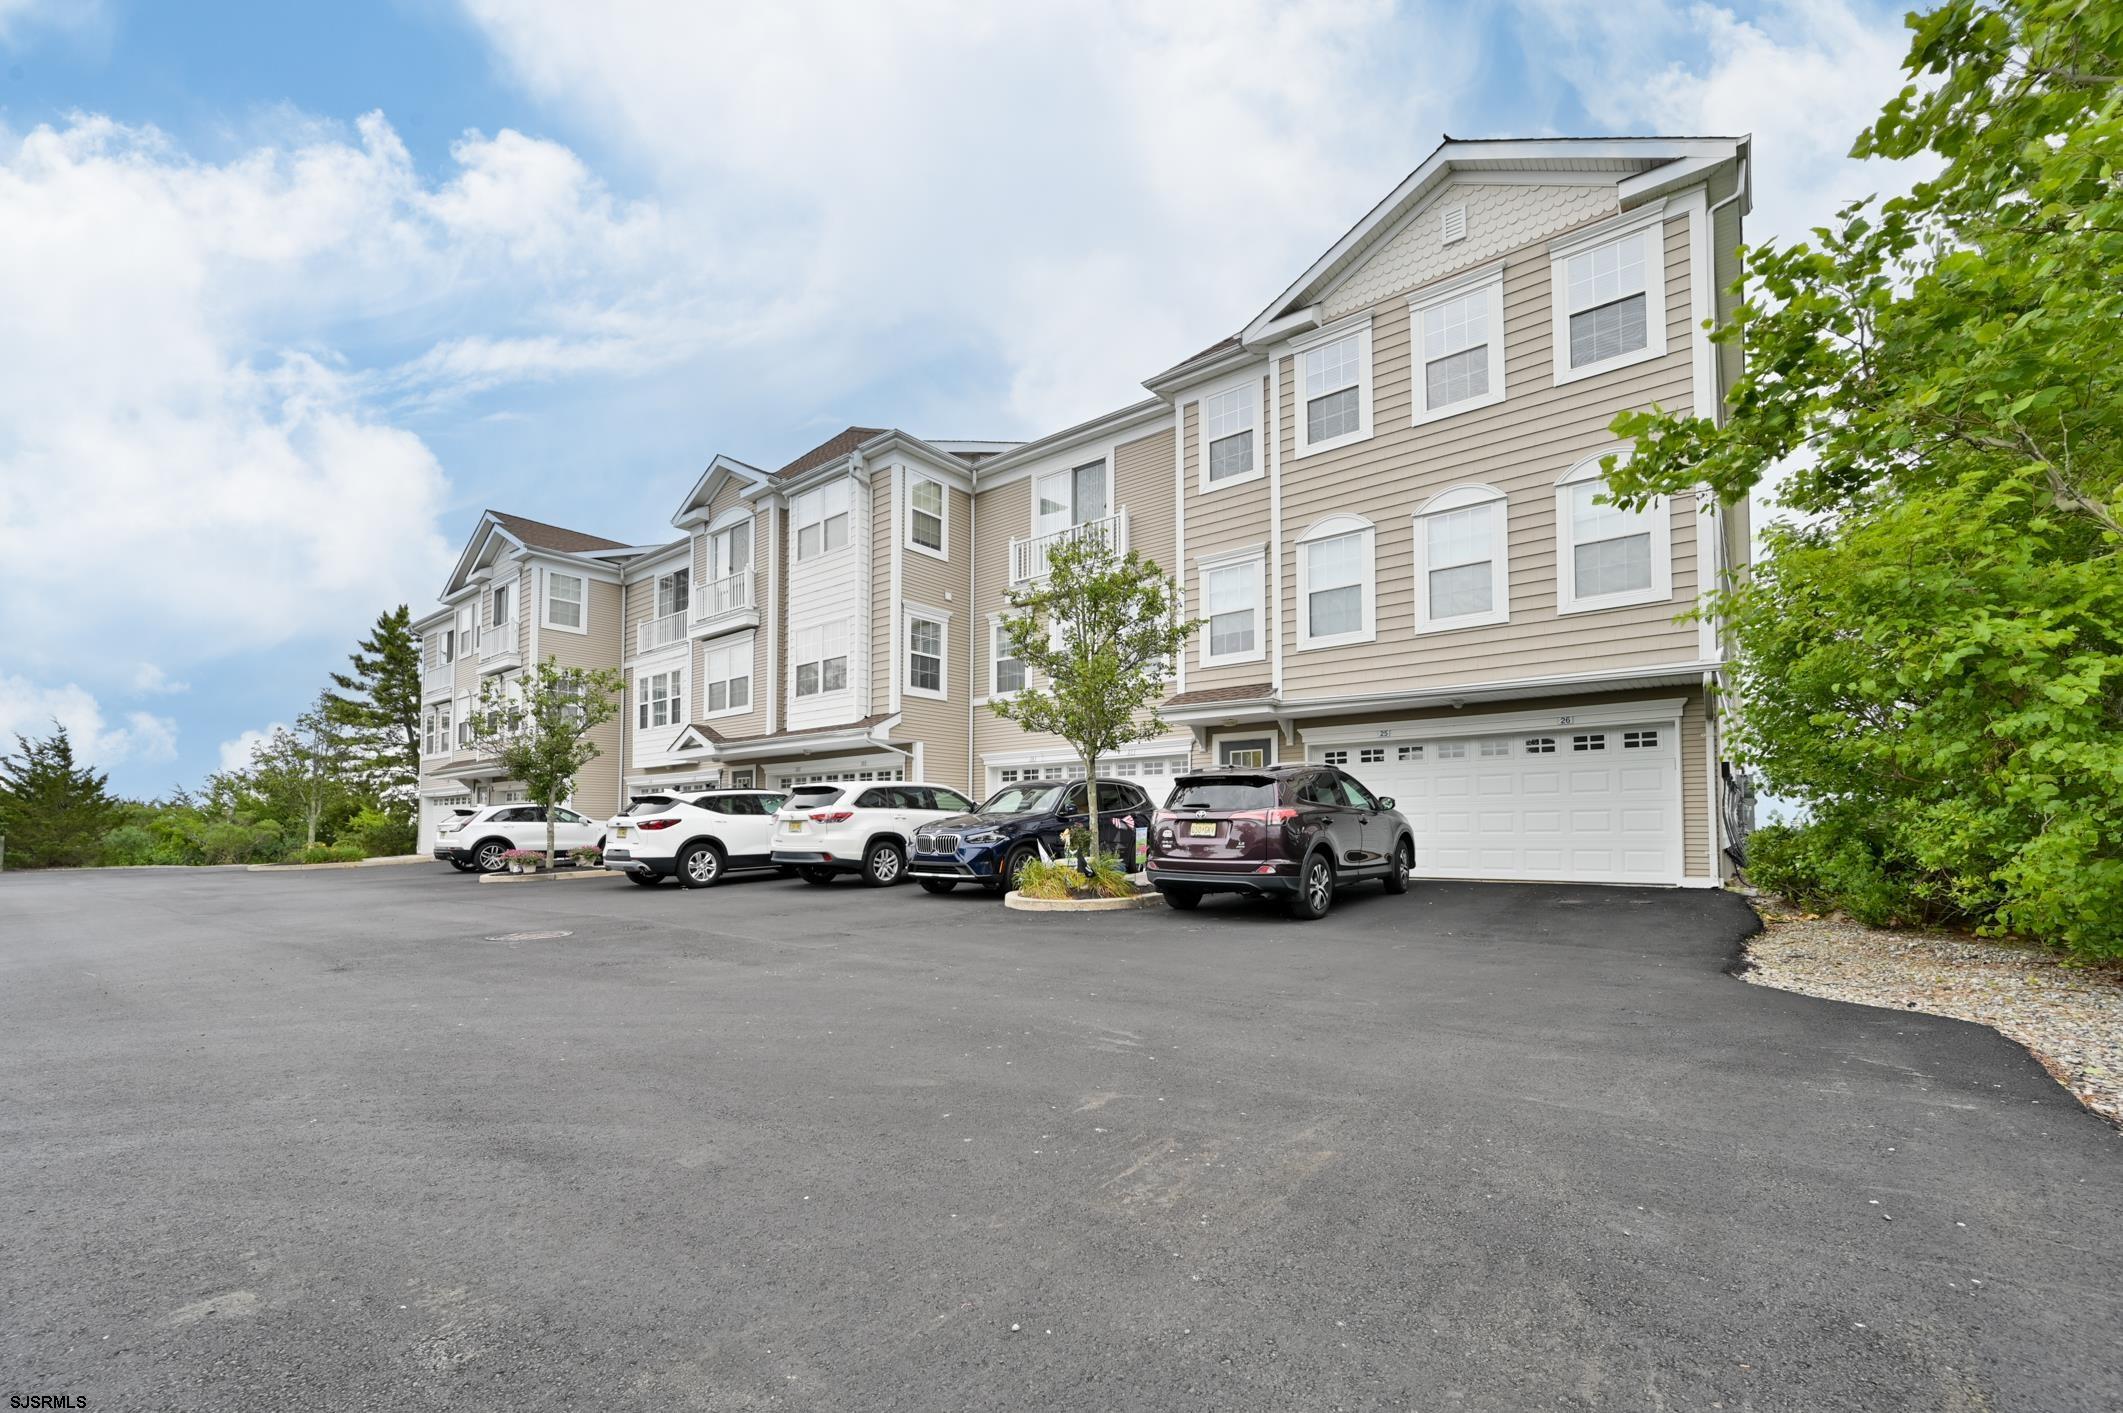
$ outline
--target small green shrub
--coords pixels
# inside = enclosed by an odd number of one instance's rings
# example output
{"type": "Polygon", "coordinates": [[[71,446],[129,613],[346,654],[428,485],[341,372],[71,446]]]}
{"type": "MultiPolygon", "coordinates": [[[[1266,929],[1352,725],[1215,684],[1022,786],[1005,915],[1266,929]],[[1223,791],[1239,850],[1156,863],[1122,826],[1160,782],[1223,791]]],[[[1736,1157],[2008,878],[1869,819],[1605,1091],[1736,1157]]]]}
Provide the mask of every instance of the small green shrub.
{"type": "Polygon", "coordinates": [[[373,807],[363,807],[339,831],[338,842],[355,844],[362,850],[364,857],[387,857],[414,853],[416,828],[414,820],[388,814],[373,807]]]}
{"type": "Polygon", "coordinates": [[[1089,879],[1069,862],[1061,861],[1035,860],[1026,864],[1019,876],[1017,891],[1027,898],[1056,901],[1074,897],[1078,891],[1088,887],[1089,879]]]}
{"type": "Polygon", "coordinates": [[[1757,887],[1805,909],[1839,909],[1867,926],[1923,925],[1961,919],[1969,915],[1943,877],[1883,848],[1878,841],[1891,835],[1861,819],[1833,811],[1797,826],[1774,825],[1758,829],[1748,837],[1745,876],[1757,887]]]}
{"type": "Polygon", "coordinates": [[[1136,890],[1116,856],[1109,853],[1101,853],[1093,859],[1088,881],[1093,891],[1105,897],[1132,897],[1136,890]]]}
{"type": "Polygon", "coordinates": [[[354,862],[366,857],[361,845],[352,843],[324,844],[320,843],[295,850],[287,861],[299,864],[354,862]]]}

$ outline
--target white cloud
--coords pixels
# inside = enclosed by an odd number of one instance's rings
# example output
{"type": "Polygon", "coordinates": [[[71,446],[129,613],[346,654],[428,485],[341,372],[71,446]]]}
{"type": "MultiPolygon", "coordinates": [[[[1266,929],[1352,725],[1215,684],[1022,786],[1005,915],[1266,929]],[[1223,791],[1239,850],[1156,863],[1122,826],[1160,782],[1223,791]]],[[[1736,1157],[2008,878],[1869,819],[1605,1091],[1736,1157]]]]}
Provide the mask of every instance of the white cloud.
{"type": "MultiPolygon", "coordinates": [[[[813,0],[767,6],[709,7],[649,0],[586,7],[569,0],[465,0],[468,9],[524,83],[652,170],[667,222],[683,223],[699,266],[676,283],[717,290],[718,342],[773,351],[736,375],[776,380],[782,404],[882,376],[891,349],[969,351],[999,368],[1007,402],[995,405],[989,386],[937,390],[938,406],[893,415],[932,417],[938,436],[1039,432],[1140,397],[1139,380],[1237,327],[1426,154],[1474,78],[1473,66],[1429,64],[1410,82],[1413,59],[1469,43],[1480,16],[1408,14],[1381,0],[1196,0],[1160,6],[1042,0],[1004,7],[964,0],[867,7],[813,0]]],[[[545,350],[472,346],[451,357],[541,359],[545,350]]]]}
{"type": "Polygon", "coordinates": [[[179,694],[189,691],[189,683],[171,680],[160,666],[150,662],[143,662],[136,668],[131,684],[133,692],[145,695],[179,694]]]}
{"type": "Polygon", "coordinates": [[[258,748],[270,740],[279,731],[288,729],[284,723],[274,722],[263,729],[247,729],[233,739],[221,742],[218,748],[219,767],[224,773],[248,769],[258,748]]]}
{"type": "Polygon", "coordinates": [[[39,28],[77,32],[95,29],[106,23],[102,0],[0,0],[0,46],[12,46],[19,43],[32,31],[39,28]]]}
{"type": "Polygon", "coordinates": [[[84,645],[102,662],[157,661],[135,691],[169,690],[163,670],[312,635],[350,635],[401,598],[422,604],[447,572],[450,551],[436,527],[448,493],[443,469],[422,439],[392,420],[401,403],[434,401],[440,384],[471,386],[627,361],[627,341],[663,336],[626,303],[653,287],[663,229],[654,209],[613,200],[566,149],[511,132],[463,137],[448,181],[425,184],[390,124],[371,113],[349,134],[307,118],[287,117],[284,139],[219,164],[196,161],[159,132],[89,115],[17,135],[0,126],[0,305],[15,336],[0,341],[0,660],[48,681],[91,672],[84,645]],[[432,355],[361,360],[343,342],[379,329],[398,347],[428,327],[452,331],[432,355]],[[545,353],[475,357],[465,350],[519,346],[545,353]]]}
{"type": "Polygon", "coordinates": [[[128,762],[154,762],[174,758],[178,728],[172,719],[138,711],[127,714],[123,725],[108,724],[96,696],[72,682],[59,687],[40,687],[17,675],[0,675],[0,751],[13,753],[17,736],[35,739],[48,735],[55,722],[68,732],[78,762],[105,768],[128,762]]]}

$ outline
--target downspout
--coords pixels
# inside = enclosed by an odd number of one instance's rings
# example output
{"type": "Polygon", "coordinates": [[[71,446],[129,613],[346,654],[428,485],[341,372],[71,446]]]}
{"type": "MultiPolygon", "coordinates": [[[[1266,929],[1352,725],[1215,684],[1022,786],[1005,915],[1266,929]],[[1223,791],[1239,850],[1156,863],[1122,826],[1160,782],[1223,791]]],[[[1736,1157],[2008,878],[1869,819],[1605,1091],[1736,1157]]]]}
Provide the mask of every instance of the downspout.
{"type": "Polygon", "coordinates": [[[981,617],[978,611],[977,590],[977,568],[979,549],[977,515],[978,467],[971,470],[969,494],[967,631],[968,635],[967,670],[967,717],[968,725],[965,780],[969,795],[974,794],[975,742],[977,712],[974,674],[978,660],[976,653],[981,617]]]}

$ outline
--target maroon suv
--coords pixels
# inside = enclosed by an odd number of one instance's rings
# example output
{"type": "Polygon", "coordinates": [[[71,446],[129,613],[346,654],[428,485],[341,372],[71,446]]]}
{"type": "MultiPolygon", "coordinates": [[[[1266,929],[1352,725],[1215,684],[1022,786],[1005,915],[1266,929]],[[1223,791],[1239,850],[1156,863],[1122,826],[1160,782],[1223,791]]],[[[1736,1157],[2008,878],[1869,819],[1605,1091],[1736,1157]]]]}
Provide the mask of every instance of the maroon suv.
{"type": "Polygon", "coordinates": [[[1375,797],[1354,779],[1329,766],[1289,765],[1259,769],[1225,769],[1182,776],[1153,822],[1148,876],[1172,907],[1192,910],[1209,891],[1283,897],[1291,917],[1310,921],[1327,913],[1337,888],[1354,881],[1377,878],[1389,893],[1405,893],[1415,859],[1411,829],[1390,798],[1375,797]]]}

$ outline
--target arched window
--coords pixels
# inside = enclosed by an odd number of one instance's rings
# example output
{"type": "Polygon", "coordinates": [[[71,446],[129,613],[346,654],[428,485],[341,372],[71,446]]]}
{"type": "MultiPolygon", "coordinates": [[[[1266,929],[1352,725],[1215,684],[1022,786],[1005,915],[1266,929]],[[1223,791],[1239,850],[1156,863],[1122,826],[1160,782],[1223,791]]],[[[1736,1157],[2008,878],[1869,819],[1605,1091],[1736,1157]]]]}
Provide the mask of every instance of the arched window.
{"type": "Polygon", "coordinates": [[[1375,526],[1359,515],[1334,515],[1316,522],[1297,542],[1299,602],[1298,651],[1369,641],[1376,638],[1375,607],[1375,526]]]}
{"type": "Polygon", "coordinates": [[[1507,622],[1509,609],[1507,533],[1507,499],[1504,492],[1489,485],[1465,485],[1446,490],[1426,503],[1414,516],[1416,631],[1438,631],[1507,622]]]}
{"type": "Polygon", "coordinates": [[[1671,599],[1670,506],[1664,497],[1657,498],[1641,510],[1626,510],[1609,502],[1601,461],[1608,455],[1628,456],[1626,449],[1615,448],[1585,457],[1564,474],[1557,486],[1558,611],[1567,614],[1671,599]]]}

